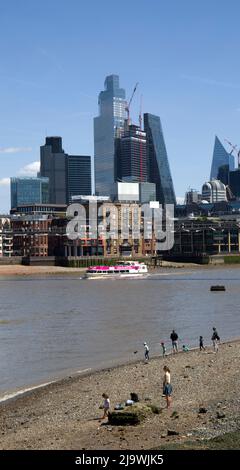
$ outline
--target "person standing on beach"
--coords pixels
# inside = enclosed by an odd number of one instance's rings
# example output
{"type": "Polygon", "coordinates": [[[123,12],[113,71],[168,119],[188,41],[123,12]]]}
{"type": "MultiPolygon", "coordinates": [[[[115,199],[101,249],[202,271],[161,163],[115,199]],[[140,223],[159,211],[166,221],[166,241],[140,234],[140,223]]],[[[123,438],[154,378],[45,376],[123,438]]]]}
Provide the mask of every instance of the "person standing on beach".
{"type": "Polygon", "coordinates": [[[144,342],[144,346],[145,350],[144,354],[145,356],[145,360],[146,362],[149,361],[150,357],[149,359],[149,348],[146,342],[144,342]]]}
{"type": "Polygon", "coordinates": [[[170,338],[172,342],[172,347],[173,353],[178,353],[178,336],[174,329],[170,336],[170,338]]]}
{"type": "Polygon", "coordinates": [[[213,343],[213,347],[215,352],[218,352],[218,344],[220,340],[220,338],[217,331],[215,327],[213,327],[213,331],[212,338],[211,338],[213,343]]]}
{"type": "Polygon", "coordinates": [[[104,399],[103,403],[103,407],[104,413],[102,418],[100,419],[104,419],[108,417],[108,415],[110,408],[110,401],[109,396],[105,393],[103,393],[102,396],[104,399]]]}
{"type": "Polygon", "coordinates": [[[161,342],[162,352],[163,357],[165,357],[166,353],[166,348],[164,342],[161,342]]]}
{"type": "Polygon", "coordinates": [[[163,367],[164,372],[163,385],[163,395],[166,397],[167,409],[169,409],[171,405],[172,397],[171,399],[172,392],[172,388],[170,374],[170,369],[166,366],[163,367]]]}
{"type": "Polygon", "coordinates": [[[200,351],[205,350],[205,348],[203,344],[203,338],[204,337],[200,336],[199,341],[199,345],[200,351]]]}

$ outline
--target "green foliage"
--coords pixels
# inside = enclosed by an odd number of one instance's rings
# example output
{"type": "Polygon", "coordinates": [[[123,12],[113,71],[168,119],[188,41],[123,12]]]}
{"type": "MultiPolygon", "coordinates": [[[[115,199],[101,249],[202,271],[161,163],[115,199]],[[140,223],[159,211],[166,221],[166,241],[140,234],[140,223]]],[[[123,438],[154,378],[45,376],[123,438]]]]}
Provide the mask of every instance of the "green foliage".
{"type": "Polygon", "coordinates": [[[224,256],[224,263],[227,264],[239,264],[240,262],[240,255],[230,255],[228,256],[224,256]]]}

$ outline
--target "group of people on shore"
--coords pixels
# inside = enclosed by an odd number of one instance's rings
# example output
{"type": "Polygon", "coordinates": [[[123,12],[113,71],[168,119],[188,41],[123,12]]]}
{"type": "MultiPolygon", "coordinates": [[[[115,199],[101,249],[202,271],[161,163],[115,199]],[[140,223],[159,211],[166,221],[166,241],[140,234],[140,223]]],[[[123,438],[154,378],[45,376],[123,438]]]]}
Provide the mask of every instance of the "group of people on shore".
{"type": "MultiPolygon", "coordinates": [[[[172,393],[173,389],[171,383],[171,375],[169,367],[165,365],[163,368],[164,373],[163,380],[163,395],[166,399],[166,405],[167,409],[170,408],[172,399],[172,393]]],[[[170,337],[172,344],[172,353],[174,354],[179,352],[178,343],[179,337],[175,330],[172,330],[170,337]]],[[[108,396],[105,392],[102,396],[104,400],[102,407],[104,411],[103,417],[100,419],[105,419],[108,415],[110,408],[110,401],[108,396]]],[[[214,352],[218,352],[218,347],[220,340],[218,333],[215,327],[213,327],[213,332],[211,338],[213,345],[214,352]]],[[[149,354],[150,349],[147,343],[144,341],[144,354],[145,360],[147,363],[150,359],[149,354]]],[[[199,336],[199,350],[201,351],[205,350],[203,336],[199,336]]],[[[166,356],[166,349],[165,342],[161,341],[162,354],[163,358],[166,356]]],[[[185,343],[182,347],[182,352],[189,352],[189,347],[185,343]]]]}
{"type": "MultiPolygon", "coordinates": [[[[166,366],[163,367],[164,372],[163,385],[163,395],[166,399],[167,404],[167,408],[169,408],[171,404],[172,387],[171,383],[170,374],[170,369],[166,366]]],[[[179,337],[175,330],[172,330],[170,337],[172,344],[172,353],[174,354],[179,352],[178,343],[179,337]]],[[[213,332],[211,338],[213,345],[214,352],[218,352],[218,347],[220,340],[218,333],[215,327],[213,327],[213,332]]],[[[150,360],[149,353],[150,349],[146,342],[144,342],[144,346],[145,350],[144,354],[146,363],[150,360]]],[[[205,351],[203,336],[199,336],[199,351],[205,351]]],[[[166,348],[165,343],[161,340],[162,356],[165,357],[166,355],[166,348]]],[[[182,349],[183,352],[188,352],[189,348],[187,345],[183,344],[182,349]]]]}
{"type": "MultiPolygon", "coordinates": [[[[172,334],[171,332],[170,337],[172,344],[172,353],[174,354],[179,352],[178,342],[179,338],[178,335],[175,330],[172,330],[172,334]]],[[[215,353],[216,352],[218,351],[218,347],[220,340],[220,338],[217,331],[215,327],[213,327],[213,333],[211,339],[213,343],[213,348],[215,353]]],[[[148,362],[150,358],[149,355],[150,349],[146,342],[143,343],[144,347],[144,351],[145,361],[148,362]]],[[[203,336],[199,336],[199,350],[201,351],[205,350],[203,336]]],[[[167,352],[165,344],[162,340],[161,342],[162,356],[165,357],[167,352]]],[[[189,347],[183,343],[182,348],[183,353],[184,352],[188,352],[189,351],[189,347]]]]}

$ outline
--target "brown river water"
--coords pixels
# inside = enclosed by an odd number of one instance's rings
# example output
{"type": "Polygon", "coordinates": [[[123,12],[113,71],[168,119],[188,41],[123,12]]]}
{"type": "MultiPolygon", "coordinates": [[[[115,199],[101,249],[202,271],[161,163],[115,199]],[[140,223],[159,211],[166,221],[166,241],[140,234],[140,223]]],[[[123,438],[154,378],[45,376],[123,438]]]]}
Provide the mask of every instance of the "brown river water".
{"type": "Polygon", "coordinates": [[[150,356],[160,354],[160,340],[165,341],[168,353],[171,349],[170,334],[174,328],[179,336],[180,348],[184,343],[191,347],[197,347],[200,334],[204,337],[205,344],[211,344],[212,326],[216,327],[222,340],[226,340],[240,337],[240,268],[220,268],[198,267],[186,269],[166,269],[152,272],[146,279],[98,280],[81,279],[76,275],[0,277],[0,399],[10,393],[72,374],[87,369],[106,367],[136,359],[142,359],[144,355],[143,341],[147,342],[150,348],[150,356]],[[226,292],[209,292],[212,284],[225,284],[226,292]]]}

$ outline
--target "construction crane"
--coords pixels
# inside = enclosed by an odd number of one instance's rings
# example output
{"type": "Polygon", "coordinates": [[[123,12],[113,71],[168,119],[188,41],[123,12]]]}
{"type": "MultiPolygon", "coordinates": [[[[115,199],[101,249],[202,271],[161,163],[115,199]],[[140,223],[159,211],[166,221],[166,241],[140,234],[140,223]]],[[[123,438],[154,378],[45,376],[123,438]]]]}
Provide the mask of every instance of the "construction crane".
{"type": "Polygon", "coordinates": [[[130,99],[126,107],[125,108],[125,109],[127,113],[127,124],[130,125],[130,107],[132,100],[137,88],[138,84],[138,82],[137,82],[134,88],[130,99]]]}
{"type": "MultiPolygon", "coordinates": [[[[143,170],[142,153],[142,139],[140,134],[140,146],[139,151],[140,149],[140,182],[144,181],[143,180],[143,170]]],[[[141,94],[140,101],[139,119],[139,123],[140,131],[142,130],[142,96],[141,94]]]]}
{"type": "Polygon", "coordinates": [[[140,103],[139,118],[139,125],[141,131],[142,129],[142,99],[143,95],[141,95],[140,99],[140,103]]]}
{"type": "Polygon", "coordinates": [[[232,154],[236,149],[237,151],[237,145],[234,145],[226,139],[224,139],[231,147],[232,149],[230,153],[231,156],[232,154]]]}
{"type": "Polygon", "coordinates": [[[230,153],[231,156],[235,150],[237,152],[237,156],[238,168],[240,168],[240,151],[237,146],[238,145],[234,145],[226,139],[225,140],[232,148],[232,149],[230,153]]]}

